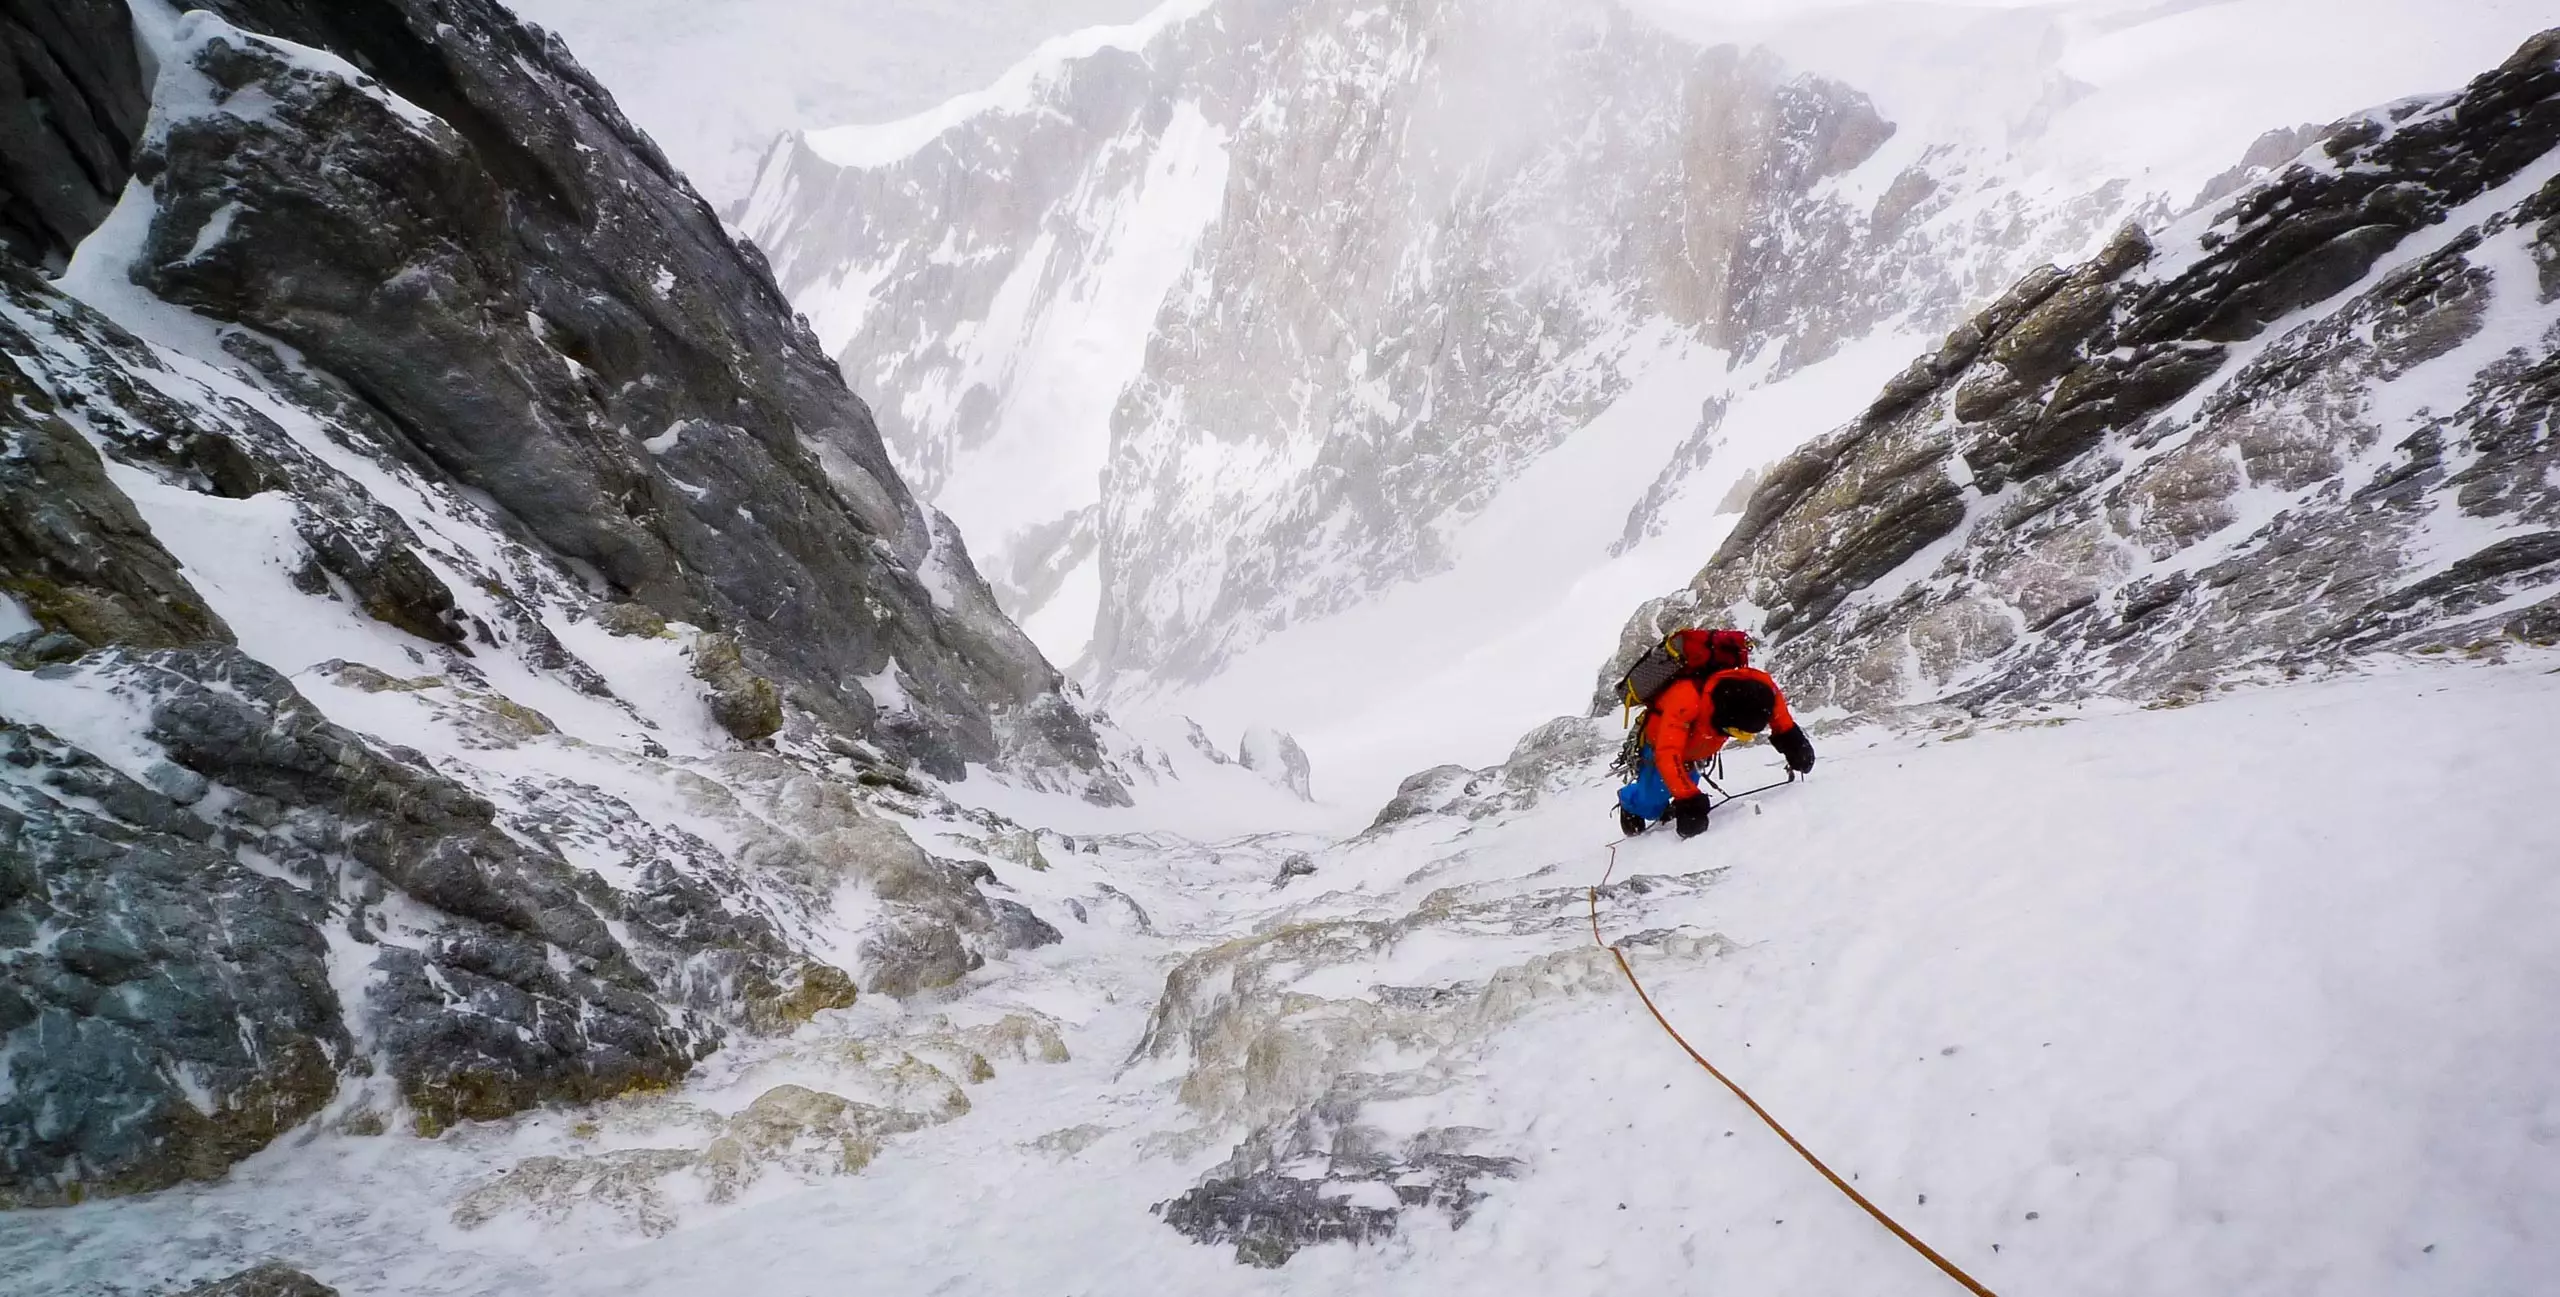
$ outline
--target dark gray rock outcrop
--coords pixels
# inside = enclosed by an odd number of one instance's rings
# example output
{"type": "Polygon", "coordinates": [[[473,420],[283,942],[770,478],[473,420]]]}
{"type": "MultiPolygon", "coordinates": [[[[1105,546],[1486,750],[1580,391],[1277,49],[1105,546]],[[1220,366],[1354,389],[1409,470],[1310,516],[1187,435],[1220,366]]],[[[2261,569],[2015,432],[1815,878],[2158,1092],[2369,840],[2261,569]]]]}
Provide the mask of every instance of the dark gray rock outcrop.
{"type": "Polygon", "coordinates": [[[319,1114],[359,1132],[403,1118],[417,1131],[670,1085],[734,1031],[781,1032],[856,999],[855,978],[794,944],[849,878],[883,896],[875,985],[935,987],[1056,930],[989,901],[958,871],[898,868],[914,847],[806,756],[723,748],[662,703],[706,707],[733,737],[860,751],[911,797],[929,794],[903,770],[1005,762],[1104,799],[1120,791],[1055,673],[1000,615],[948,522],[920,511],[888,468],[864,409],[811,346],[765,274],[563,53],[490,3],[226,3],[149,27],[146,59],[119,3],[1,4],[0,207],[0,590],[12,629],[0,657],[0,1206],[47,1205],[207,1178],[319,1114]],[[629,775],[671,792],[643,808],[598,785],[629,775]],[[898,706],[883,709],[854,680],[895,666],[898,706]],[[502,769],[474,758],[507,748],[529,759],[502,769]]]}
{"type": "MultiPolygon", "coordinates": [[[[99,453],[67,422],[26,358],[37,351],[25,335],[0,316],[0,514],[0,591],[13,598],[42,626],[85,647],[124,643],[147,648],[230,641],[231,632],[194,591],[123,493],[109,482],[99,453]]],[[[0,295],[20,307],[56,300],[27,269],[0,260],[0,295]]]]}
{"type": "MultiPolygon", "coordinates": [[[[314,6],[283,0],[227,0],[180,24],[162,74],[206,101],[156,117],[132,158],[155,206],[130,273],[158,296],[282,342],[371,417],[353,425],[387,452],[486,495],[522,532],[660,614],[738,635],[757,673],[779,682],[796,706],[849,733],[875,734],[943,775],[1001,754],[1003,716],[1055,697],[1060,678],[998,612],[957,545],[917,505],[888,463],[869,415],[795,319],[752,249],[741,246],[563,50],[487,0],[314,6]],[[888,726],[852,678],[878,674],[894,658],[915,706],[888,726]],[[340,54],[379,83],[351,82],[267,36],[340,54]]],[[[1086,729],[1064,755],[1098,769],[1101,754],[1086,729]]],[[[430,598],[419,623],[443,622],[430,598]]]]}
{"type": "Polygon", "coordinates": [[[1476,770],[1449,764],[1408,776],[1361,836],[1381,833],[1406,822],[1430,816],[1456,816],[1473,820],[1523,810],[1575,784],[1592,765],[1617,748],[1622,740],[1617,726],[1579,717],[1559,717],[1524,735],[1501,765],[1476,770]]]}
{"type": "Polygon", "coordinates": [[[215,1174],[320,1109],[354,1054],[329,977],[324,905],[290,883],[255,872],[214,841],[216,831],[181,803],[201,800],[206,782],[172,769],[167,792],[144,786],[41,729],[0,721],[0,1037],[10,1043],[0,1101],[0,1207],[54,1204],[89,1194],[135,1193],[215,1174]]]}
{"type": "Polygon", "coordinates": [[[79,242],[114,208],[130,173],[131,155],[149,108],[149,95],[125,0],[0,0],[0,247],[24,262],[59,270],[79,242]]]}
{"type": "MultiPolygon", "coordinates": [[[[382,749],[329,722],[271,669],[229,647],[136,654],[108,651],[39,674],[41,685],[124,697],[145,719],[136,736],[167,755],[139,781],[39,728],[0,721],[0,1034],[9,1040],[0,1204],[43,1204],[212,1176],[330,1101],[342,1079],[381,1070],[422,1132],[554,1101],[583,1101],[674,1083],[730,1029],[781,1030],[854,998],[847,976],[792,951],[770,922],[716,892],[718,861],[655,861],[617,887],[543,845],[573,827],[533,816],[509,833],[488,801],[396,749],[382,749]]],[[[921,885],[899,899],[923,905],[921,885]]]]}
{"type": "Polygon", "coordinates": [[[1639,610],[1600,679],[1597,708],[1629,659],[1672,625],[1740,621],[1765,639],[1801,702],[1865,709],[1939,698],[1970,705],[2181,688],[2248,663],[2293,670],[2369,649],[2423,650],[2550,637],[2538,590],[2560,597],[2550,538],[2560,512],[2546,419],[2560,325],[2548,281],[2560,184],[2531,190],[2515,178],[2560,143],[2560,32],[2544,33],[2458,95],[2407,101],[2334,126],[2299,159],[2224,205],[2152,235],[2129,228],[2087,265],[2032,274],[1892,381],[1861,420],[1816,441],[1772,469],[1720,551],[1689,588],[1639,610]]]}
{"type": "Polygon", "coordinates": [[[1462,1151],[1485,1132],[1462,1128],[1430,1129],[1399,1145],[1334,1113],[1310,1112],[1273,1131],[1259,1132],[1195,1187],[1153,1208],[1165,1223],[1201,1244],[1233,1244],[1239,1264],[1268,1269],[1281,1267],[1300,1249],[1330,1242],[1368,1243],[1393,1236],[1414,1211],[1437,1211],[1452,1228],[1462,1227],[1487,1193],[1478,1182],[1516,1177],[1523,1165],[1516,1159],[1462,1151]]]}
{"type": "Polygon", "coordinates": [[[221,1280],[208,1282],[187,1290],[179,1297],[338,1297],[338,1291],[280,1262],[268,1261],[221,1280]]]}

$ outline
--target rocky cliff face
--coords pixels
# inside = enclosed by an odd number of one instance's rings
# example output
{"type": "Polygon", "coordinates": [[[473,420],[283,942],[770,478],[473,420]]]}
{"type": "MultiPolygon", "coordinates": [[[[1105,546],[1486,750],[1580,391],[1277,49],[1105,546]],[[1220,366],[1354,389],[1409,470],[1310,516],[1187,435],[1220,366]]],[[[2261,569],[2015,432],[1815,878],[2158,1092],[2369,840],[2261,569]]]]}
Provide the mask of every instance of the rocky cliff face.
{"type": "Polygon", "coordinates": [[[476,21],[439,38],[424,11],[242,4],[225,11],[244,28],[350,56],[378,82],[371,89],[264,45],[204,29],[179,38],[200,102],[163,113],[137,159],[154,207],[132,277],[160,297],[290,346],[378,411],[399,446],[492,500],[503,516],[566,561],[591,567],[613,593],[674,619],[732,628],[812,713],[853,733],[906,728],[901,744],[945,769],[998,755],[995,713],[1043,706],[1058,678],[988,604],[952,532],[921,512],[889,465],[866,411],[798,327],[762,269],[556,45],[542,44],[493,5],[465,9],[476,21]],[[900,727],[853,680],[893,668],[914,706],[900,727]]]}
{"type": "Polygon", "coordinates": [[[2490,652],[2504,639],[2560,639],[2560,516],[2550,426],[2560,325],[2560,33],[2545,33],[2460,93],[2403,102],[2333,126],[2274,177],[2152,235],[2129,227],[2093,262],[2032,273],[1888,386],[1864,416],[1778,465],[1751,498],[1740,526],[1690,587],[1644,607],[1626,628],[1620,663],[1673,624],[1731,621],[1759,633],[1806,701],[1860,711],[1940,701],[1974,708],[2108,692],[2186,698],[2249,669],[2300,671],[2369,650],[2490,652]]]}
{"type": "MultiPolygon", "coordinates": [[[[1096,668],[1197,680],[1275,628],[1343,609],[1452,562],[1448,537],[1526,466],[1576,433],[1665,353],[1711,354],[1783,374],[1895,319],[1948,320],[2035,260],[2080,247],[2127,206],[2122,186],[2039,194],[2003,189],[1923,149],[1863,174],[1896,130],[1855,88],[1793,72],[1766,54],[1688,45],[1607,4],[1263,4],[1232,0],[1007,84],[947,120],[789,139],[769,162],[747,220],[831,349],[891,401],[884,430],[923,488],[993,546],[1012,610],[1091,650],[1096,668]]],[[[1662,468],[1669,488],[1706,450],[1624,468],[1639,483],[1662,468]]],[[[1628,526],[1648,535],[1653,500],[1628,526]]]]}
{"type": "Polygon", "coordinates": [[[866,991],[913,996],[1037,938],[1046,924],[913,845],[881,809],[934,804],[908,767],[956,778],[970,762],[1106,800],[1125,795],[1054,671],[998,611],[948,521],[920,508],[890,466],[867,412],[791,314],[754,251],[735,240],[565,53],[484,0],[316,4],[238,0],[184,15],[80,0],[0,7],[9,79],[0,89],[0,755],[0,1206],[51,1204],[214,1175],[297,1123],[421,1129],[671,1084],[731,1034],[780,1031],[866,991]]]}

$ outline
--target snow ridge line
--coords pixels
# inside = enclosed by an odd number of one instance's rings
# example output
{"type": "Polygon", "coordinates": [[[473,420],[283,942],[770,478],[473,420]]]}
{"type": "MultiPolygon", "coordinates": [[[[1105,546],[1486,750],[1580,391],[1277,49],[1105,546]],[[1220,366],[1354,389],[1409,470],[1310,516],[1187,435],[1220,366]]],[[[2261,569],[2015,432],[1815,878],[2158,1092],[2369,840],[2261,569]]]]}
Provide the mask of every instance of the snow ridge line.
{"type": "Polygon", "coordinates": [[[1688,1056],[1730,1091],[1789,1146],[1842,1193],[1903,1242],[1976,1297],[1997,1297],[1994,1293],[1909,1231],[1832,1170],[1753,1098],[1684,1038],[1657,1006],[1634,973],[1622,949],[1602,938],[1598,922],[1597,904],[1600,892],[1615,873],[1618,842],[1607,843],[1608,865],[1601,880],[1588,890],[1590,921],[1594,942],[1611,954],[1621,972],[1656,1022],[1688,1056]]]}

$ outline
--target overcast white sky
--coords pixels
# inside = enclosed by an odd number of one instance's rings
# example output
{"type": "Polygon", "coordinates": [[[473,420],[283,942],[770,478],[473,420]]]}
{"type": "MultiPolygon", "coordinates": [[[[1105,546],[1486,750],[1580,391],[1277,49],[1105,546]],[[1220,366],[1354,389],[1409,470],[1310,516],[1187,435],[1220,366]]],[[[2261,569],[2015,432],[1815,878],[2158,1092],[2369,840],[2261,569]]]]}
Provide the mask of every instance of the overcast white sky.
{"type": "Polygon", "coordinates": [[[1153,8],[1156,0],[510,0],[518,14],[564,36],[582,63],[601,79],[637,124],[650,133],[716,205],[724,207],[744,195],[765,148],[784,130],[895,120],[989,83],[1049,37],[1095,25],[1130,21],[1153,8]]]}

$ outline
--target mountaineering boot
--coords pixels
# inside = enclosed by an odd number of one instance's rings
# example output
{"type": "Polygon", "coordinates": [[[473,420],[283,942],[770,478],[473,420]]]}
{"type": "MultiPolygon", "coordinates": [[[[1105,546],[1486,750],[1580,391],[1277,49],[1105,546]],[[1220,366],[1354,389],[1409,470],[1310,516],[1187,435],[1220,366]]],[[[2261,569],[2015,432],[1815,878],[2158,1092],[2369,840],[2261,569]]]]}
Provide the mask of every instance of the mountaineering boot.
{"type": "Polygon", "coordinates": [[[1646,820],[1622,806],[1617,809],[1618,820],[1623,836],[1632,838],[1643,833],[1648,826],[1646,820]]]}

